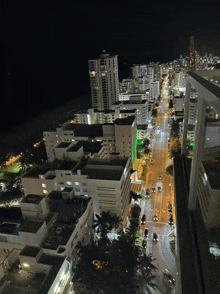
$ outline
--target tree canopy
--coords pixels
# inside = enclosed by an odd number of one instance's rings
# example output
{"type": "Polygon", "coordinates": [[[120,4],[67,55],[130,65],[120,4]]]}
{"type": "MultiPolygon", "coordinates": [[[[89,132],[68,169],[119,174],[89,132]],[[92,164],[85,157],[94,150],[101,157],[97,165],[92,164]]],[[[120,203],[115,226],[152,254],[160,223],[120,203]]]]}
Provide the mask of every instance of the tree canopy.
{"type": "Polygon", "coordinates": [[[94,223],[94,227],[100,227],[100,238],[92,240],[91,244],[85,245],[78,243],[77,248],[79,251],[79,256],[80,258],[74,270],[74,279],[73,277],[74,289],[80,294],[104,293],[107,294],[127,294],[144,293],[144,290],[150,291],[150,287],[156,289],[156,286],[153,281],[155,276],[153,274],[156,270],[155,266],[151,263],[154,261],[152,255],[143,254],[141,248],[135,241],[137,238],[137,232],[139,229],[139,217],[141,209],[138,205],[134,205],[131,210],[130,225],[125,231],[120,232],[118,239],[110,240],[109,241],[107,233],[112,227],[109,223],[110,212],[102,213],[100,217],[96,217],[96,222],[94,223]]]}

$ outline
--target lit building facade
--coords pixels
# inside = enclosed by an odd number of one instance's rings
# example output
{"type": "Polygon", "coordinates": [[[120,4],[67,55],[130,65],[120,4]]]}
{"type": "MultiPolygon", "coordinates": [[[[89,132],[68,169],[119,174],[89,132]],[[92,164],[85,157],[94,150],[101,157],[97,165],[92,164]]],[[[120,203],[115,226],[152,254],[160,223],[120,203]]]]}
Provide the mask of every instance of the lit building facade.
{"type": "Polygon", "coordinates": [[[91,60],[88,61],[89,67],[90,85],[91,89],[92,107],[95,109],[102,110],[111,109],[111,105],[115,102],[119,100],[119,90],[118,67],[118,61],[117,56],[111,56],[108,54],[105,53],[101,54],[99,59],[91,60]]]}

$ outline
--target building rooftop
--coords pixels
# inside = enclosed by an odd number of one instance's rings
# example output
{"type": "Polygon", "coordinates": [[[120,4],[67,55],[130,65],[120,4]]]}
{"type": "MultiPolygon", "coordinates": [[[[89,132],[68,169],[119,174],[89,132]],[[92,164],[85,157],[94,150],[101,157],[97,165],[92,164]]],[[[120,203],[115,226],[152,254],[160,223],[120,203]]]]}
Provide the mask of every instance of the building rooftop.
{"type": "Polygon", "coordinates": [[[70,142],[62,142],[59,144],[54,148],[66,148],[72,143],[70,142]]]}
{"type": "Polygon", "coordinates": [[[137,105],[138,104],[143,104],[141,105],[147,104],[147,101],[145,100],[141,100],[143,101],[118,101],[112,104],[113,105],[127,105],[132,104],[133,106],[133,104],[137,105]]]}
{"type": "Polygon", "coordinates": [[[129,116],[125,118],[119,118],[114,121],[114,124],[121,125],[132,125],[136,118],[135,116],[129,116]]]}
{"type": "Polygon", "coordinates": [[[220,190],[220,164],[217,162],[207,161],[203,161],[203,165],[205,169],[207,176],[209,180],[210,186],[211,184],[212,189],[216,189],[220,190]]]}
{"type": "Polygon", "coordinates": [[[39,204],[41,201],[45,196],[41,195],[29,194],[27,196],[22,199],[21,203],[28,203],[35,204],[39,204]]]}
{"type": "Polygon", "coordinates": [[[30,246],[25,246],[22,251],[21,251],[19,255],[23,256],[36,257],[38,253],[39,253],[41,249],[40,247],[30,246]]]}
{"type": "Polygon", "coordinates": [[[84,141],[80,141],[75,144],[76,145],[71,146],[68,150],[68,152],[74,152],[78,151],[82,146],[84,151],[85,152],[91,152],[93,155],[93,153],[97,153],[101,150],[102,146],[102,142],[96,142],[98,141],[92,142],[84,141]]]}
{"type": "Polygon", "coordinates": [[[0,227],[0,233],[10,234],[14,234],[16,230],[19,225],[20,224],[9,223],[5,222],[1,224],[0,227]]]}
{"type": "Polygon", "coordinates": [[[59,203],[59,204],[56,208],[58,215],[54,223],[52,228],[49,233],[42,246],[44,248],[55,250],[61,245],[65,246],[74,230],[79,218],[80,218],[85,211],[89,202],[91,198],[78,196],[72,199],[70,203],[66,203],[62,198],[59,203]]]}
{"type": "Polygon", "coordinates": [[[127,162],[128,158],[126,157],[118,157],[118,159],[114,158],[104,159],[90,159],[85,167],[82,171],[82,174],[87,175],[91,179],[109,180],[118,181],[120,180],[127,162]]]}
{"type": "MultiPolygon", "coordinates": [[[[0,287],[6,281],[10,281],[7,286],[3,288],[1,294],[36,294],[40,293],[38,291],[40,287],[48,275],[44,273],[38,273],[31,271],[22,270],[17,266],[20,264],[20,260],[18,258],[12,265],[9,270],[3,277],[0,282],[0,287]]],[[[42,291],[41,294],[43,294],[42,291]]]]}
{"type": "Polygon", "coordinates": [[[39,229],[40,229],[44,222],[42,221],[35,221],[29,220],[25,222],[23,226],[22,225],[20,229],[19,227],[19,231],[23,232],[36,233],[37,233],[39,229]]]}
{"type": "Polygon", "coordinates": [[[98,137],[103,136],[102,125],[100,124],[86,125],[88,124],[78,124],[74,123],[74,124],[69,123],[69,124],[63,127],[63,130],[73,130],[74,132],[74,136],[77,137],[98,137]]]}

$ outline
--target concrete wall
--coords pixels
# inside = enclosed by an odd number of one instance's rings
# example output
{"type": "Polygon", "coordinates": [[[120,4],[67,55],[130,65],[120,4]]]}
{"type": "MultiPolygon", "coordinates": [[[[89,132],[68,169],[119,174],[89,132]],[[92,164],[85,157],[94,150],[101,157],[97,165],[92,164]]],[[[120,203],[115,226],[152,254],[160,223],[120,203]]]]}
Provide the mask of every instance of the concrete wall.
{"type": "Polygon", "coordinates": [[[43,195],[49,194],[53,189],[54,191],[54,179],[47,179],[31,178],[27,178],[23,177],[21,178],[24,191],[24,195],[27,196],[28,194],[43,195]],[[46,186],[47,187],[43,187],[42,184],[45,184],[46,186]]]}

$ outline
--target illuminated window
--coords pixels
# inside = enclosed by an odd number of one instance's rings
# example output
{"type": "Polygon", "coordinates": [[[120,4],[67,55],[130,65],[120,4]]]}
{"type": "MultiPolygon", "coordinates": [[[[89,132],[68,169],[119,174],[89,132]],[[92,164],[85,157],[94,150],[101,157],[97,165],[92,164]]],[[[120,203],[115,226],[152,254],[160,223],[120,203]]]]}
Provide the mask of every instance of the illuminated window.
{"type": "Polygon", "coordinates": [[[47,190],[43,190],[43,193],[47,194],[48,193],[47,190]]]}
{"type": "Polygon", "coordinates": [[[46,183],[45,185],[43,182],[42,187],[46,188],[46,183]]]}
{"type": "Polygon", "coordinates": [[[68,185],[72,185],[72,182],[68,181],[65,183],[68,185]]]}
{"type": "Polygon", "coordinates": [[[74,182],[74,183],[77,187],[79,184],[79,182],[74,182]]]}

